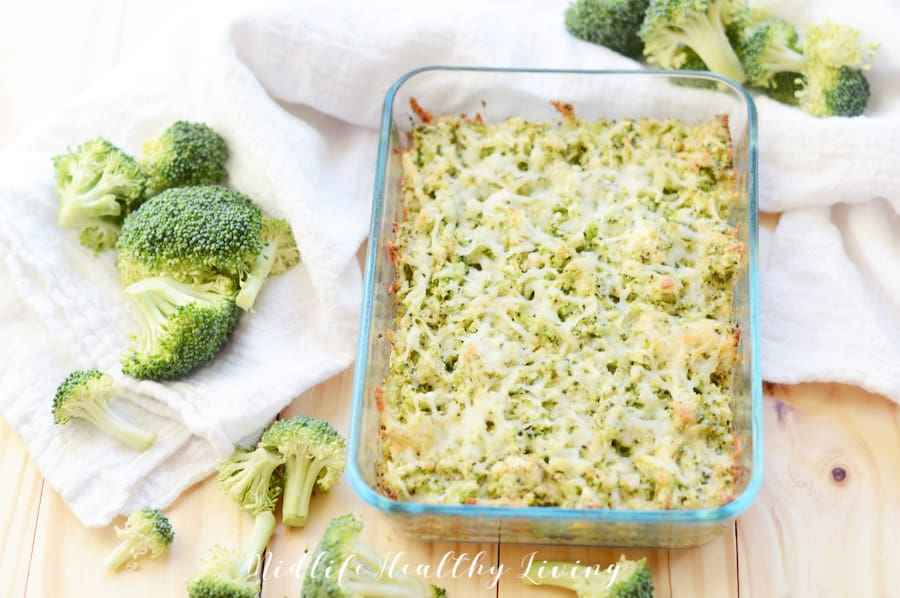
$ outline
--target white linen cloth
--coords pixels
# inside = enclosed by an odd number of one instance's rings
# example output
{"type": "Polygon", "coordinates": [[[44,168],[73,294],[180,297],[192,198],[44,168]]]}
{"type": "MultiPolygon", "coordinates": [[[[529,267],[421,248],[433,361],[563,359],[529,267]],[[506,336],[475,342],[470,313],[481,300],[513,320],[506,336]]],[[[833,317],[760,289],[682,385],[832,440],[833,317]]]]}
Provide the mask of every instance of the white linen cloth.
{"type": "MultiPolygon", "coordinates": [[[[386,88],[408,70],[434,64],[566,68],[637,68],[633,61],[567,35],[562,24],[565,1],[423,3],[419,2],[297,2],[229,3],[214,0],[192,5],[143,50],[0,155],[0,282],[5,290],[0,308],[0,358],[5,365],[0,411],[25,440],[41,471],[84,524],[96,526],[142,506],[166,507],[183,490],[209,474],[234,443],[250,441],[293,397],[351,364],[353,357],[362,281],[355,255],[368,226],[379,116],[386,88]],[[138,324],[119,286],[112,251],[97,257],[78,244],[76,232],[57,229],[51,156],[100,134],[136,155],[142,143],[178,119],[205,121],[227,138],[231,186],[253,197],[267,211],[291,221],[304,263],[267,283],[253,313],[244,315],[229,346],[210,364],[175,383],[139,382],[119,374],[119,360],[138,324]],[[156,445],[141,455],[75,422],[61,429],[53,425],[49,404],[58,383],[76,367],[98,367],[114,375],[122,391],[113,408],[160,435],[156,445]]],[[[865,118],[819,119],[759,97],[761,206],[768,211],[788,210],[774,234],[762,284],[764,376],[773,381],[829,380],[858,384],[900,402],[900,247],[898,243],[900,191],[900,41],[894,31],[900,8],[889,0],[871,0],[843,8],[840,2],[778,5],[799,23],[824,16],[859,27],[882,46],[869,72],[874,95],[865,118]]]]}

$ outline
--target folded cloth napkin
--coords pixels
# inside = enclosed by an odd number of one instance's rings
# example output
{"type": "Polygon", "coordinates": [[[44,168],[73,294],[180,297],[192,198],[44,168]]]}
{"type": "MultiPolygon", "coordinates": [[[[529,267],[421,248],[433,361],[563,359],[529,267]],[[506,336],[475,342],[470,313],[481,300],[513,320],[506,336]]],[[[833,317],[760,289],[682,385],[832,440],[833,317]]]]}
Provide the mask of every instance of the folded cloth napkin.
{"type": "MultiPolygon", "coordinates": [[[[294,397],[352,362],[361,285],[355,254],[367,229],[379,115],[385,90],[405,71],[431,64],[565,68],[638,68],[636,63],[601,47],[578,41],[564,32],[561,1],[423,3],[404,0],[389,3],[268,1],[251,5],[210,0],[190,6],[146,49],[71,102],[36,131],[0,154],[0,282],[10,289],[0,304],[1,357],[7,365],[0,411],[21,434],[44,475],[86,525],[104,525],[116,515],[147,505],[164,507],[188,486],[208,475],[233,444],[250,441],[294,397]],[[51,155],[100,134],[133,153],[175,119],[202,120],[224,135],[231,150],[229,185],[253,197],[267,212],[291,221],[304,263],[266,283],[253,313],[244,316],[228,348],[211,363],[179,382],[164,384],[135,381],[119,374],[119,358],[137,324],[120,288],[111,253],[95,257],[79,245],[75,233],[56,229],[51,155]],[[126,449],[77,422],[58,430],[52,423],[49,403],[56,385],[75,367],[98,367],[114,375],[122,391],[116,408],[161,436],[154,447],[142,454],[126,449]]],[[[900,9],[889,0],[868,1],[813,10],[804,1],[777,8],[801,23],[827,15],[862,29],[883,45],[870,72],[874,98],[865,118],[816,119],[765,98],[759,98],[761,203],[765,210],[789,210],[773,236],[763,283],[763,374],[773,381],[830,380],[860,384],[900,402],[898,359],[898,154],[900,135],[900,42],[891,29],[900,19],[900,9]]]]}

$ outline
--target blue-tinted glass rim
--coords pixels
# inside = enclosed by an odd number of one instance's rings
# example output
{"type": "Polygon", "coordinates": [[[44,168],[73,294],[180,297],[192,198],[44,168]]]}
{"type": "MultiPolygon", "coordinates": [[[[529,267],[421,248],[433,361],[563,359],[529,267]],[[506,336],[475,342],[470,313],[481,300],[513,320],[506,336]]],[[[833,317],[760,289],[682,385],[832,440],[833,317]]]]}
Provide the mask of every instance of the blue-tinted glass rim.
{"type": "Polygon", "coordinates": [[[410,71],[398,79],[388,90],[383,105],[377,158],[372,210],[366,258],[360,323],[354,374],[346,472],[354,492],[368,504],[386,513],[409,515],[427,515],[495,519],[528,519],[536,521],[570,520],[661,524],[676,523],[712,523],[731,520],[746,510],[757,496],[762,485],[763,463],[762,408],[762,382],[759,351],[758,230],[757,177],[757,115],[754,101],[745,88],[727,77],[704,71],[541,69],[441,66],[429,66],[410,71]],[[378,493],[365,481],[358,466],[358,460],[365,382],[380,223],[382,212],[393,105],[397,92],[406,81],[419,74],[437,71],[513,73],[555,75],[563,74],[582,75],[641,76],[715,80],[727,86],[743,99],[747,111],[750,233],[749,270],[750,360],[752,467],[751,477],[742,493],[729,503],[710,509],[676,510],[646,510],[579,509],[555,507],[519,507],[472,505],[438,505],[393,500],[378,493]]]}

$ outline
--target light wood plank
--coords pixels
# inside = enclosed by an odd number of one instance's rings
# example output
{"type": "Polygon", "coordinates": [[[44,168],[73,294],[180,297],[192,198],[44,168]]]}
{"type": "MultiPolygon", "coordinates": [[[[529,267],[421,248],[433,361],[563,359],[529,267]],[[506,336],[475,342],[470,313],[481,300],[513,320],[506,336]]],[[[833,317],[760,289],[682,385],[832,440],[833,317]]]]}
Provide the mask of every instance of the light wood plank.
{"type": "Polygon", "coordinates": [[[0,478],[3,482],[4,491],[0,492],[0,537],[2,541],[0,552],[0,596],[18,598],[25,595],[27,573],[31,558],[34,537],[43,485],[43,479],[21,439],[4,419],[0,417],[0,478]]]}
{"type": "Polygon", "coordinates": [[[765,406],[765,466],[763,490],[755,505],[737,522],[741,597],[863,597],[900,596],[900,482],[900,406],[856,388],[838,385],[805,384],[796,386],[768,385],[765,406]]]}
{"type": "MultiPolygon", "coordinates": [[[[280,524],[269,547],[273,559],[267,569],[263,586],[263,597],[280,598],[284,596],[299,596],[307,562],[302,559],[307,551],[313,551],[331,517],[350,512],[362,518],[365,525],[362,539],[388,560],[397,559],[397,566],[408,566],[412,575],[417,566],[430,566],[431,575],[435,576],[441,560],[450,553],[473,560],[477,558],[488,567],[497,563],[498,553],[496,544],[427,543],[406,536],[395,530],[388,518],[359,499],[344,476],[339,484],[328,494],[313,497],[310,522],[306,528],[286,528],[280,524]]],[[[332,423],[339,432],[346,435],[349,423],[352,368],[305,393],[295,401],[281,416],[306,415],[322,418],[332,423]]],[[[449,574],[429,581],[445,588],[450,596],[464,597],[495,596],[496,590],[485,585],[484,576],[462,574],[454,578],[449,574]]]]}

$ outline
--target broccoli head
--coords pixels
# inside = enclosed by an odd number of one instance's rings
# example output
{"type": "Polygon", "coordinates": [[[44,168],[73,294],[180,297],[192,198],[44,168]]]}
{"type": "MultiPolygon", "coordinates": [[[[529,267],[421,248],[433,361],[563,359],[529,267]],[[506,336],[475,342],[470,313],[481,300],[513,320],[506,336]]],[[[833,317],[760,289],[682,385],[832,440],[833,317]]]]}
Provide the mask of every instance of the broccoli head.
{"type": "Polygon", "coordinates": [[[96,138],[53,158],[57,190],[60,200],[58,208],[58,225],[62,228],[79,229],[81,243],[97,252],[112,247],[115,243],[119,225],[123,216],[141,204],[144,197],[146,176],[133,158],[104,138],[96,138]]]}
{"type": "Polygon", "coordinates": [[[281,471],[284,460],[279,454],[264,447],[258,447],[253,450],[238,447],[229,458],[219,464],[217,478],[223,490],[244,509],[254,514],[258,514],[264,511],[274,511],[283,488],[283,476],[281,471]]]}
{"type": "Polygon", "coordinates": [[[870,96],[870,87],[862,71],[848,67],[821,67],[806,72],[805,85],[796,93],[798,105],[806,112],[816,117],[839,116],[850,117],[862,115],[866,107],[870,96]]]}
{"type": "Polygon", "coordinates": [[[693,50],[710,70],[722,74],[742,83],[745,79],[744,71],[726,33],[727,28],[742,8],[742,4],[736,0],[651,0],[639,33],[644,43],[644,53],[648,61],[666,69],[678,69],[687,61],[686,48],[693,50]]]}
{"type": "Polygon", "coordinates": [[[627,560],[623,554],[615,566],[602,570],[595,566],[587,566],[573,563],[546,561],[533,561],[521,578],[524,582],[535,585],[547,585],[565,588],[576,592],[579,598],[653,598],[653,585],[651,572],[644,557],[638,561],[627,560]]]}
{"type": "Polygon", "coordinates": [[[123,285],[152,276],[168,276],[185,282],[203,283],[224,275],[238,283],[249,271],[251,265],[264,246],[259,237],[263,219],[260,211],[247,196],[222,187],[212,186],[174,188],[153,197],[124,220],[117,245],[117,262],[123,285]]]}
{"type": "Polygon", "coordinates": [[[138,309],[142,328],[137,344],[123,359],[123,372],[138,379],[167,380],[178,378],[211,360],[223,347],[237,324],[239,312],[234,303],[235,290],[230,280],[221,278],[202,284],[187,284],[168,277],[155,277],[141,280],[126,287],[125,294],[138,309]]]}
{"type": "Polygon", "coordinates": [[[643,44],[638,33],[650,0],[576,0],[567,7],[565,15],[565,27],[572,35],[582,40],[605,46],[619,53],[637,60],[643,57],[643,44]]]}
{"type": "Polygon", "coordinates": [[[226,164],[228,157],[228,150],[224,139],[205,124],[177,121],[156,138],[144,144],[141,165],[148,175],[147,188],[147,196],[153,196],[169,188],[200,185],[211,185],[224,183],[227,177],[226,164]]]}
{"type": "Polygon", "coordinates": [[[156,441],[156,434],[147,432],[126,421],[111,410],[108,405],[115,393],[115,387],[111,377],[94,368],[90,370],[77,370],[68,375],[57,389],[53,400],[52,411],[55,423],[59,425],[65,425],[73,418],[81,418],[89,421],[111,437],[140,451],[146,450],[156,441]]]}
{"type": "Polygon", "coordinates": [[[276,275],[299,263],[299,252],[289,223],[285,220],[268,217],[263,217],[259,238],[264,246],[253,262],[247,275],[241,282],[241,288],[236,298],[236,303],[240,308],[247,310],[251,309],[259,292],[269,275],[276,275]]]}
{"type": "Polygon", "coordinates": [[[310,499],[314,489],[326,492],[335,484],[343,471],[345,458],[345,440],[327,421],[304,416],[297,416],[286,420],[277,420],[264,432],[259,445],[268,449],[278,451],[285,460],[285,486],[282,510],[282,522],[288,526],[302,527],[307,523],[310,499]]]}
{"type": "Polygon", "coordinates": [[[213,547],[202,561],[200,570],[187,581],[188,598],[257,598],[261,586],[258,574],[260,555],[265,549],[276,526],[275,516],[270,512],[262,512],[256,517],[254,527],[243,551],[217,546],[213,547]]]}
{"type": "Polygon", "coordinates": [[[446,593],[442,588],[427,585],[417,578],[394,571],[387,574],[382,571],[383,558],[359,538],[364,525],[351,514],[345,514],[331,519],[318,545],[305,575],[301,596],[305,598],[349,598],[357,596],[390,596],[394,598],[432,598],[445,597],[446,593]]]}
{"type": "Polygon", "coordinates": [[[748,83],[758,87],[769,88],[775,84],[774,78],[779,72],[799,72],[805,69],[806,58],[799,48],[799,36],[794,26],[784,20],[770,20],[761,25],[742,41],[740,48],[748,83]]]}
{"type": "Polygon", "coordinates": [[[153,558],[157,558],[167,551],[174,538],[174,533],[169,521],[165,515],[158,510],[149,508],[145,508],[132,513],[128,518],[124,528],[116,528],[116,534],[122,541],[108,557],[105,562],[107,569],[111,571],[117,571],[127,563],[130,568],[137,566],[136,559],[147,553],[153,558]]]}

